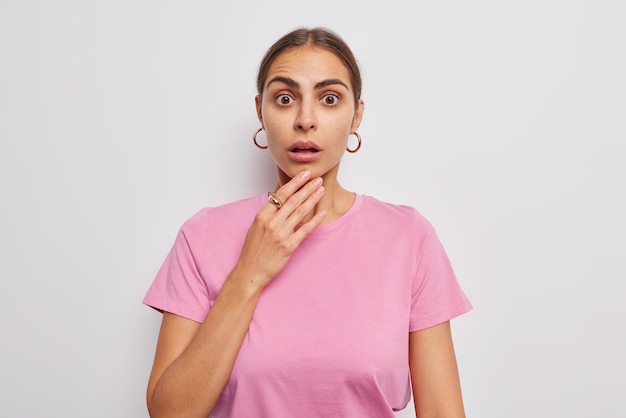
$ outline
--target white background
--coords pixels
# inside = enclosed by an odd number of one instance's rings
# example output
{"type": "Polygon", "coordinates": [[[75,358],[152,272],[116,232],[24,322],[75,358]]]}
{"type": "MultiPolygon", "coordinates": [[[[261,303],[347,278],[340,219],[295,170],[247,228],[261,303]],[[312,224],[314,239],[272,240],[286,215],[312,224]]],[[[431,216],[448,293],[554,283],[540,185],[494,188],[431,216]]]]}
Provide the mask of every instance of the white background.
{"type": "MultiPolygon", "coordinates": [[[[623,290],[626,249],[624,142],[626,138],[626,3],[617,0],[529,1],[317,1],[303,2],[269,0],[254,2],[0,0],[0,314],[0,417],[146,417],[144,394],[161,316],[140,303],[182,222],[202,207],[220,204],[267,190],[275,180],[269,155],[253,147],[251,135],[258,126],[253,105],[256,68],[266,48],[280,35],[300,25],[323,25],[338,31],[352,47],[363,69],[366,110],[361,132],[364,143],[360,153],[345,156],[340,177],[347,188],[388,201],[416,206],[436,227],[475,310],[452,321],[468,417],[484,418],[625,417],[626,361],[623,290]]],[[[411,417],[411,406],[398,416],[411,417]]]]}

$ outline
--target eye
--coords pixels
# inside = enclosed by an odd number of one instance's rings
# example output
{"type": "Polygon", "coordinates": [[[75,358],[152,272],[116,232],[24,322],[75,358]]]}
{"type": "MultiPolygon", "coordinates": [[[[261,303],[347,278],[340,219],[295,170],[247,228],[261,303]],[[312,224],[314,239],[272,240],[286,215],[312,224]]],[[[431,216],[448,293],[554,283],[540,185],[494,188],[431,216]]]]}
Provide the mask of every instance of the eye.
{"type": "Polygon", "coordinates": [[[276,97],[276,103],[280,105],[286,106],[292,104],[294,100],[290,95],[286,94],[281,94],[277,96],[276,97]]]}
{"type": "Polygon", "coordinates": [[[327,105],[332,106],[338,104],[339,100],[340,100],[338,95],[334,94],[327,94],[322,97],[322,99],[323,103],[327,105]]]}

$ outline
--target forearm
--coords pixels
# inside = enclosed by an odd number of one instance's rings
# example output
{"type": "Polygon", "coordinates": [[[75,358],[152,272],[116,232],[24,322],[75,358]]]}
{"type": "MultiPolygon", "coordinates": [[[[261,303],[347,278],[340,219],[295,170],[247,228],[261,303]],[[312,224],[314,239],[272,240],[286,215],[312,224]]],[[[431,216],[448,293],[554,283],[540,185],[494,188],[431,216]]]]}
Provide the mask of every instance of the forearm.
{"type": "Polygon", "coordinates": [[[234,270],[224,284],[210,312],[185,351],[166,369],[158,380],[151,395],[148,399],[148,407],[151,417],[208,417],[218,400],[227,382],[256,307],[261,290],[247,279],[244,273],[234,270]]]}
{"type": "Polygon", "coordinates": [[[465,418],[459,375],[452,339],[449,321],[421,331],[410,333],[409,340],[410,344],[409,351],[413,391],[416,416],[422,418],[465,418]]]}

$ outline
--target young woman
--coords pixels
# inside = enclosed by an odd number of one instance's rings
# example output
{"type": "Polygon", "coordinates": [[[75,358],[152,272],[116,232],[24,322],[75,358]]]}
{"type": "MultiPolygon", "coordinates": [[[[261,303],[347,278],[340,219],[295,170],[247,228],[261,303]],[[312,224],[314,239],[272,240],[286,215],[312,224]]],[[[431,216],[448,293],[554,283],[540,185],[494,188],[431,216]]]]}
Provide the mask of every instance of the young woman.
{"type": "Polygon", "coordinates": [[[277,166],[277,183],[270,192],[218,207],[203,209],[184,223],[172,249],[143,301],[164,314],[147,392],[148,408],[152,417],[355,417],[392,417],[409,402],[412,387],[417,417],[465,417],[449,321],[472,308],[455,278],[447,257],[430,223],[410,207],[390,204],[344,189],[337,180],[340,161],[353,134],[358,143],[347,150],[355,153],[362,143],[357,131],[363,116],[360,73],[352,52],[339,36],[325,28],[298,29],[280,38],[267,52],[258,71],[256,108],[261,127],[254,135],[255,145],[268,151],[277,166]]]}

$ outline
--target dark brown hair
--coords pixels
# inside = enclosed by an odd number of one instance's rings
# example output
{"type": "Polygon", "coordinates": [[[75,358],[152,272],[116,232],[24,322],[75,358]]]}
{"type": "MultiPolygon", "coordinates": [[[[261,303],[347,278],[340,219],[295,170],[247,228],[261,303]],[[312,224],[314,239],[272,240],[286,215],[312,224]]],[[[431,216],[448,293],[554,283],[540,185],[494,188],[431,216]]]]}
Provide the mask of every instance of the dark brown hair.
{"type": "Polygon", "coordinates": [[[262,98],[263,91],[269,69],[271,65],[280,54],[284,51],[306,45],[321,47],[336,55],[341,60],[348,70],[350,74],[352,87],[354,92],[355,104],[360,100],[362,84],[360,71],[356,60],[351,50],[345,41],[337,34],[330,29],[319,27],[313,28],[300,28],[292,31],[283,36],[279,39],[268,49],[263,58],[260,65],[257,77],[257,90],[260,98],[262,98]]]}

